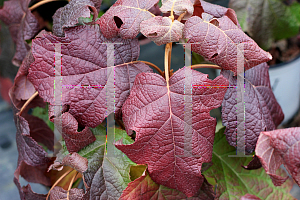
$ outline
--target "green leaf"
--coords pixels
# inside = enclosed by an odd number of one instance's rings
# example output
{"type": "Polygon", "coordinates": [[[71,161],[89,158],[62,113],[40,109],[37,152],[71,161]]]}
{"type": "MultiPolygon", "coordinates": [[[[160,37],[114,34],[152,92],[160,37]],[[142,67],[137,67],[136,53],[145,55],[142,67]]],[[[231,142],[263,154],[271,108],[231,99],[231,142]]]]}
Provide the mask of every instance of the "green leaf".
{"type": "Polygon", "coordinates": [[[296,2],[289,6],[284,4],[282,0],[231,0],[229,6],[236,11],[239,22],[243,30],[249,34],[263,49],[269,49],[274,41],[291,37],[295,35],[299,32],[300,22],[299,18],[300,8],[300,4],[296,2]]]}
{"type": "Polygon", "coordinates": [[[49,120],[48,113],[48,103],[47,103],[45,108],[37,107],[33,108],[32,111],[32,115],[37,117],[43,120],[53,132],[54,130],[54,123],[49,120]]]}
{"type": "MultiPolygon", "coordinates": [[[[224,134],[225,127],[218,131],[215,136],[212,161],[213,165],[207,170],[203,173],[206,177],[210,177],[215,179],[217,183],[216,186],[217,192],[217,196],[220,200],[225,199],[233,200],[234,199],[239,199],[247,193],[255,195],[260,198],[266,200],[287,199],[294,199],[289,193],[292,187],[293,183],[290,179],[280,187],[277,187],[273,185],[272,181],[262,168],[257,170],[246,170],[241,167],[241,165],[247,165],[252,159],[252,157],[230,157],[228,156],[237,154],[235,148],[229,145],[224,134]]],[[[280,169],[279,174],[285,174],[284,170],[280,169]]]]}
{"type": "MultiPolygon", "coordinates": [[[[98,127],[91,129],[97,140],[79,151],[78,154],[88,159],[88,170],[83,173],[85,181],[89,188],[85,195],[89,199],[119,199],[123,191],[127,186],[129,182],[131,182],[129,173],[130,171],[130,167],[136,164],[131,161],[127,156],[113,146],[114,141],[106,141],[106,133],[107,131],[105,127],[99,125],[98,127]]],[[[119,129],[115,129],[115,136],[114,134],[115,141],[122,139],[123,144],[132,144],[133,140],[127,135],[126,131],[119,129]]],[[[64,142],[62,143],[63,148],[57,156],[57,161],[61,160],[64,156],[69,155],[64,142]]],[[[112,130],[109,130],[108,133],[112,133],[112,130]]]]}

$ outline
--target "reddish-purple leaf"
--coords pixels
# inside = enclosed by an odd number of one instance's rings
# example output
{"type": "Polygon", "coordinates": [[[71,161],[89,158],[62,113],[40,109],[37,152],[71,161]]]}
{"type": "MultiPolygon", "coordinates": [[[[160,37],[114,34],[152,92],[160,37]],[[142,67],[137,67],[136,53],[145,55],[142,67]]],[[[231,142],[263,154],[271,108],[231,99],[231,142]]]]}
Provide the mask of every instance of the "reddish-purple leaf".
{"type": "Polygon", "coordinates": [[[29,125],[26,119],[25,120],[22,116],[16,115],[15,116],[15,122],[17,130],[16,137],[16,141],[19,154],[18,162],[24,161],[27,164],[31,166],[40,166],[46,164],[50,162],[50,159],[45,151],[32,137],[30,131],[29,125]]]}
{"type": "Polygon", "coordinates": [[[69,166],[76,170],[77,171],[82,174],[84,172],[88,169],[88,162],[87,158],[85,158],[79,155],[79,154],[75,152],[68,155],[66,155],[61,161],[61,157],[59,156],[58,155],[54,164],[49,167],[52,169],[54,169],[59,171],[62,170],[62,166],[69,166]]]}
{"type": "Polygon", "coordinates": [[[68,112],[66,112],[61,115],[62,116],[56,117],[53,120],[58,130],[60,130],[63,137],[66,143],[66,146],[69,152],[77,152],[84,147],[91,143],[95,141],[96,139],[91,130],[87,127],[84,128],[81,132],[77,132],[78,128],[78,123],[74,117],[68,112]]]}
{"type": "Polygon", "coordinates": [[[136,37],[140,31],[140,24],[141,22],[150,18],[155,15],[148,11],[150,9],[159,1],[157,0],[143,0],[139,1],[125,0],[119,0],[95,23],[98,23],[104,36],[107,38],[111,38],[115,37],[119,34],[122,38],[127,39],[131,39],[136,37]]]}
{"type": "Polygon", "coordinates": [[[187,12],[186,13],[183,19],[185,19],[185,20],[192,16],[194,11],[193,2],[193,0],[162,0],[162,4],[161,9],[160,7],[161,12],[166,13],[171,12],[169,11],[173,10],[174,14],[179,15],[185,12],[187,12]]]}
{"type": "Polygon", "coordinates": [[[257,65],[272,59],[272,57],[269,53],[264,51],[249,37],[240,29],[226,16],[219,18],[215,18],[211,15],[203,13],[201,18],[197,16],[192,17],[186,21],[184,29],[184,38],[188,39],[188,43],[192,43],[192,51],[193,51],[203,56],[210,61],[220,65],[224,69],[233,71],[235,75],[240,73],[242,70],[237,71],[237,67],[238,61],[244,63],[245,71],[257,65]]]}
{"type": "Polygon", "coordinates": [[[70,106],[69,112],[74,116],[81,126],[97,127],[109,114],[115,112],[117,115],[128,95],[136,75],[141,72],[150,72],[152,71],[148,66],[141,62],[131,63],[139,57],[139,45],[137,39],[131,40],[126,40],[119,38],[108,39],[104,38],[99,29],[98,25],[92,26],[80,26],[67,29],[65,38],[57,37],[51,34],[44,34],[44,38],[38,38],[34,40],[32,45],[35,61],[30,67],[28,78],[32,82],[42,98],[52,105],[55,104],[54,95],[54,84],[55,76],[53,68],[55,67],[54,56],[54,43],[61,43],[61,55],[62,53],[61,64],[62,86],[61,90],[62,98],[62,105],[66,104],[70,106]],[[107,66],[107,60],[112,59],[112,57],[107,58],[107,43],[120,43],[114,45],[115,66],[107,66]],[[110,100],[114,106],[107,106],[110,100]]]}
{"type": "Polygon", "coordinates": [[[226,15],[227,17],[231,19],[234,24],[239,25],[238,22],[238,20],[236,14],[234,10],[230,8],[227,8],[214,4],[201,0],[195,0],[194,5],[194,11],[193,15],[195,16],[202,17],[202,13],[206,13],[211,15],[216,18],[220,18],[226,15]]]}
{"type": "Polygon", "coordinates": [[[64,32],[63,29],[68,27],[72,27],[76,25],[78,22],[78,18],[81,17],[90,17],[91,10],[93,12],[94,16],[95,19],[98,15],[97,9],[94,7],[94,3],[90,0],[71,0],[70,3],[63,7],[58,9],[54,15],[53,16],[53,34],[57,36],[62,37],[64,36],[64,32]]]}
{"type": "Polygon", "coordinates": [[[20,66],[16,76],[15,75],[14,84],[12,90],[17,101],[25,100],[29,99],[35,92],[36,91],[32,83],[28,80],[27,76],[28,74],[28,70],[30,66],[30,64],[34,62],[34,59],[32,54],[30,50],[20,66]]]}
{"type": "Polygon", "coordinates": [[[197,193],[197,194],[192,197],[188,198],[186,195],[179,191],[165,187],[154,182],[146,171],[142,176],[133,181],[129,183],[127,188],[123,191],[122,195],[119,200],[150,200],[154,199],[163,200],[175,200],[179,199],[196,200],[213,200],[215,196],[213,190],[213,186],[210,185],[205,179],[200,189],[197,193]]]}
{"type": "Polygon", "coordinates": [[[9,1],[5,1],[2,9],[0,9],[0,18],[5,24],[9,26],[9,29],[13,40],[16,44],[16,52],[13,59],[13,63],[18,66],[20,66],[22,62],[30,48],[28,44],[25,41],[33,38],[37,34],[40,29],[38,21],[35,17],[31,12],[28,7],[30,0],[11,0],[9,1]]]}
{"type": "MultiPolygon", "coordinates": [[[[228,89],[224,98],[222,105],[222,120],[223,124],[226,128],[225,132],[227,140],[231,146],[237,146],[237,128],[242,132],[245,126],[245,140],[241,141],[245,144],[245,150],[250,153],[254,151],[257,140],[261,131],[268,130],[274,130],[281,122],[284,116],[280,106],[277,102],[271,88],[270,83],[268,69],[269,68],[267,64],[263,63],[245,72],[245,82],[239,83],[240,88],[245,88],[246,93],[243,93],[244,97],[244,101],[242,103],[242,93],[237,93],[237,88],[233,87],[228,89]],[[240,117],[236,116],[244,113],[237,113],[237,110],[244,111],[244,105],[245,107],[245,118],[240,117]]],[[[233,76],[233,73],[229,71],[222,71],[221,74],[228,79],[231,86],[237,86],[237,77],[233,76]]]]}
{"type": "Polygon", "coordinates": [[[82,189],[74,188],[67,191],[60,187],[57,186],[52,189],[50,193],[50,200],[61,200],[65,199],[72,200],[78,200],[82,199],[84,194],[84,190],[82,189]]]}
{"type": "Polygon", "coordinates": [[[261,199],[254,195],[250,194],[245,194],[247,195],[242,196],[240,200],[261,200],[261,199]]]}
{"type": "Polygon", "coordinates": [[[282,177],[276,174],[276,171],[282,163],[293,178],[300,187],[300,163],[299,165],[300,157],[300,127],[294,128],[282,129],[266,132],[262,132],[259,137],[255,151],[261,162],[265,170],[270,176],[275,186],[279,186],[285,182],[289,177],[282,177]]]}
{"type": "Polygon", "coordinates": [[[255,155],[252,160],[251,160],[247,166],[244,166],[242,165],[243,168],[249,170],[253,170],[258,169],[262,167],[262,165],[258,157],[255,155]]]}
{"type": "Polygon", "coordinates": [[[140,28],[141,33],[153,41],[158,45],[166,44],[172,42],[178,42],[182,37],[182,33],[184,25],[180,22],[176,20],[173,23],[172,21],[169,17],[165,17],[158,16],[151,18],[142,22],[141,21],[140,28]]]}
{"type": "Polygon", "coordinates": [[[212,150],[216,123],[216,119],[210,117],[209,111],[220,106],[222,100],[227,89],[226,87],[217,88],[210,86],[223,85],[228,86],[228,82],[222,75],[213,80],[209,80],[206,75],[188,68],[183,68],[173,74],[169,81],[169,88],[163,77],[153,73],[140,73],[136,78],[129,97],[123,106],[122,110],[124,123],[128,133],[133,129],[136,133],[136,138],[134,143],[130,145],[125,145],[117,144],[116,147],[122,151],[134,162],[138,164],[147,164],[151,178],[157,183],[183,192],[189,197],[195,195],[202,185],[203,179],[201,175],[201,166],[203,162],[210,162],[212,157],[212,150]],[[189,98],[185,91],[186,85],[185,72],[191,77],[192,93],[189,106],[185,104],[185,98],[189,98]],[[190,116],[185,120],[186,109],[190,109],[190,116]]]}
{"type": "Polygon", "coordinates": [[[27,200],[31,199],[38,200],[44,200],[46,199],[46,195],[42,194],[38,194],[33,192],[30,185],[29,184],[26,186],[21,187],[21,185],[19,181],[20,171],[22,167],[22,163],[20,163],[20,164],[16,170],[15,169],[14,176],[14,180],[13,180],[19,191],[20,199],[21,200],[27,200]]]}

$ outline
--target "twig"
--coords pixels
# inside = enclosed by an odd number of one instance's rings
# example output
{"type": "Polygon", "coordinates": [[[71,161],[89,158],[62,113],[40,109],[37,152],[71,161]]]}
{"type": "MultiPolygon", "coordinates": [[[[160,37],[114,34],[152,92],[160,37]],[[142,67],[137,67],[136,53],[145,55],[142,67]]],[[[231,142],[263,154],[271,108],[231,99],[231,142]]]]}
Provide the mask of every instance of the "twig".
{"type": "Polygon", "coordinates": [[[159,67],[158,67],[154,64],[150,62],[145,61],[141,61],[140,60],[136,61],[132,61],[132,63],[142,62],[152,67],[157,71],[158,71],[158,73],[162,76],[164,76],[163,72],[161,71],[159,67]]]}
{"type": "Polygon", "coordinates": [[[209,64],[198,64],[190,66],[192,69],[209,68],[216,69],[221,69],[219,70],[223,69],[217,65],[209,64]]]}
{"type": "Polygon", "coordinates": [[[172,46],[172,43],[168,43],[167,45],[166,43],[165,52],[164,64],[165,72],[165,77],[167,84],[167,88],[169,85],[169,57],[172,46]]]}
{"type": "Polygon", "coordinates": [[[25,103],[22,107],[19,113],[19,115],[20,117],[22,113],[31,101],[37,96],[38,96],[38,91],[36,91],[25,103]]]}
{"type": "Polygon", "coordinates": [[[74,170],[72,169],[69,170],[62,175],[53,185],[49,191],[47,195],[46,200],[48,200],[50,193],[53,188],[66,176],[72,171],[74,170]]]}
{"type": "Polygon", "coordinates": [[[35,9],[44,4],[55,1],[61,1],[59,0],[45,0],[41,1],[31,6],[29,9],[31,11],[35,9]]]}
{"type": "Polygon", "coordinates": [[[177,20],[180,22],[187,12],[185,12],[181,14],[180,15],[177,20]]]}
{"type": "Polygon", "coordinates": [[[67,199],[69,200],[69,191],[71,190],[73,183],[79,172],[76,172],[74,176],[72,178],[68,188],[67,195],[67,199]]]}

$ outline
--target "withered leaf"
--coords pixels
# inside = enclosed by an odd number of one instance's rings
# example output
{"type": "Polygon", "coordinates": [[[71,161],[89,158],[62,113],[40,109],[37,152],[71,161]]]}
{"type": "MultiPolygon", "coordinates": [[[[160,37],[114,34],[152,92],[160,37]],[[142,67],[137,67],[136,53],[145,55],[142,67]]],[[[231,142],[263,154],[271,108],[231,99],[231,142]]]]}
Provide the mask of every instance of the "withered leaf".
{"type": "Polygon", "coordinates": [[[275,173],[282,163],[296,182],[300,187],[300,167],[299,163],[300,157],[300,127],[295,128],[279,129],[274,131],[262,132],[259,137],[255,151],[261,162],[264,169],[270,176],[275,186],[279,186],[283,184],[289,177],[283,177],[275,173]]]}
{"type": "Polygon", "coordinates": [[[97,9],[94,7],[94,3],[90,0],[71,0],[70,3],[63,7],[58,9],[54,15],[53,16],[53,34],[57,36],[62,37],[64,36],[64,32],[63,29],[68,27],[72,27],[76,25],[78,22],[78,18],[81,17],[90,17],[90,13],[92,9],[94,16],[95,19],[98,15],[97,9]]]}
{"type": "Polygon", "coordinates": [[[153,41],[158,45],[166,44],[172,42],[178,42],[182,37],[182,33],[184,25],[180,22],[176,20],[173,23],[172,21],[169,17],[165,17],[158,16],[151,18],[142,22],[141,23],[140,25],[141,33],[153,41]]]}
{"type": "Polygon", "coordinates": [[[194,11],[193,2],[193,0],[162,0],[162,5],[160,8],[160,9],[163,13],[167,13],[173,10],[173,12],[177,15],[179,15],[185,12],[187,12],[186,13],[183,19],[185,19],[185,20],[192,16],[194,11]]]}

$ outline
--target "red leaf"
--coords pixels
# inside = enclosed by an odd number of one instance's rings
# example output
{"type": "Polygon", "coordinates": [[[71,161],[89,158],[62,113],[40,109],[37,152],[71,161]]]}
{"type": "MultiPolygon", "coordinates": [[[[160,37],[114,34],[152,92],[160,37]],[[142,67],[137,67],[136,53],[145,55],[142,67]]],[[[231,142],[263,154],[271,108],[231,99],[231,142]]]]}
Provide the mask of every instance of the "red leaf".
{"type": "Polygon", "coordinates": [[[60,37],[64,36],[64,32],[63,29],[68,27],[72,27],[76,25],[78,22],[78,18],[81,17],[90,17],[90,13],[92,10],[95,17],[95,19],[98,15],[97,9],[94,7],[94,3],[90,0],[71,0],[70,3],[63,7],[58,9],[53,16],[53,34],[60,37]]]}
{"type": "Polygon", "coordinates": [[[13,63],[18,66],[20,66],[22,62],[30,48],[28,44],[25,41],[33,38],[37,34],[41,27],[39,27],[38,21],[28,8],[28,3],[29,5],[30,0],[12,0],[8,1],[5,1],[3,7],[0,11],[0,18],[5,24],[9,26],[9,29],[13,40],[16,44],[16,52],[13,59],[13,63]]]}
{"type": "Polygon", "coordinates": [[[282,129],[266,132],[262,132],[259,137],[255,151],[261,162],[265,170],[270,176],[275,186],[279,186],[285,182],[289,177],[282,177],[276,174],[276,171],[282,163],[293,178],[300,187],[300,166],[299,162],[300,158],[300,127],[294,128],[282,129]]]}
{"type": "Polygon", "coordinates": [[[81,132],[77,132],[78,127],[78,123],[74,117],[68,112],[66,112],[61,115],[62,116],[56,117],[53,120],[57,128],[61,133],[66,143],[66,146],[69,152],[77,152],[84,147],[91,143],[95,141],[96,139],[91,130],[87,127],[84,128],[81,132]]]}
{"type": "Polygon", "coordinates": [[[229,19],[231,19],[234,24],[239,25],[238,22],[238,20],[236,14],[234,10],[230,8],[227,8],[214,4],[201,0],[195,0],[193,17],[194,16],[202,17],[202,13],[206,13],[211,15],[216,18],[220,18],[226,15],[229,19]]]}
{"type": "Polygon", "coordinates": [[[44,200],[46,199],[46,195],[42,194],[38,194],[33,192],[30,185],[28,184],[27,186],[23,187],[21,187],[21,185],[19,181],[20,171],[22,167],[22,163],[20,163],[20,164],[16,170],[15,169],[14,176],[14,182],[17,187],[19,191],[20,197],[21,200],[26,200],[30,199],[39,200],[44,200]]]}
{"type": "Polygon", "coordinates": [[[197,44],[192,44],[192,51],[193,51],[203,56],[210,61],[220,65],[224,69],[233,71],[235,75],[240,73],[241,71],[237,71],[237,63],[241,58],[244,62],[245,71],[257,65],[272,59],[272,56],[268,53],[264,51],[249,37],[240,29],[226,16],[216,19],[211,15],[203,13],[201,18],[197,16],[192,17],[186,21],[184,29],[184,38],[188,39],[188,43],[199,43],[197,44]]]}
{"type": "MultiPolygon", "coordinates": [[[[270,85],[268,69],[269,68],[267,64],[263,63],[245,72],[245,84],[241,83],[240,88],[245,88],[244,100],[242,103],[241,94],[237,94],[237,88],[229,88],[226,93],[222,105],[222,120],[223,124],[226,128],[225,132],[227,140],[231,146],[236,146],[237,142],[237,127],[241,130],[245,129],[245,146],[245,150],[250,154],[255,148],[257,140],[261,131],[268,130],[274,130],[281,122],[284,116],[280,106],[277,102],[270,85]],[[245,105],[245,120],[241,121],[237,118],[237,114],[244,114],[242,113],[237,113],[237,107],[240,110],[244,110],[245,105]]],[[[222,71],[221,74],[228,79],[231,86],[237,86],[237,77],[234,77],[232,72],[228,71],[222,71]]]]}
{"type": "Polygon", "coordinates": [[[190,197],[197,193],[201,186],[203,181],[201,174],[201,166],[203,162],[210,162],[212,157],[212,151],[216,122],[216,120],[209,115],[209,111],[220,106],[222,100],[227,89],[226,87],[217,88],[209,86],[224,85],[228,85],[227,80],[222,76],[217,77],[214,81],[209,80],[206,75],[188,68],[183,68],[173,74],[170,79],[168,88],[166,80],[157,74],[149,73],[140,73],[136,78],[129,97],[126,101],[122,108],[123,116],[123,120],[128,133],[133,129],[136,133],[135,143],[128,145],[123,145],[117,144],[116,147],[122,151],[134,162],[138,164],[148,164],[148,168],[151,178],[157,183],[181,191],[190,197]],[[185,96],[185,73],[190,73],[191,81],[191,85],[195,86],[192,90],[191,108],[185,108],[185,96]],[[191,118],[186,122],[184,121],[186,109],[191,109],[191,118]],[[185,148],[185,143],[192,145],[185,148]]]}
{"type": "Polygon", "coordinates": [[[143,0],[139,1],[123,0],[119,0],[95,23],[98,23],[104,36],[107,38],[111,38],[115,37],[119,34],[122,38],[127,39],[132,39],[136,37],[140,31],[140,23],[145,20],[150,18],[154,15],[147,10],[151,9],[159,0],[143,0]]]}
{"type": "Polygon", "coordinates": [[[129,183],[127,188],[123,191],[122,195],[119,200],[150,200],[155,199],[162,200],[160,199],[167,200],[175,200],[179,199],[196,200],[213,200],[215,196],[213,190],[213,188],[205,179],[200,189],[197,193],[197,194],[190,198],[189,198],[184,194],[176,190],[165,187],[154,182],[149,175],[147,171],[145,174],[133,181],[129,183]]]}
{"type": "Polygon", "coordinates": [[[258,169],[262,167],[262,165],[258,157],[255,155],[252,160],[251,160],[247,166],[244,166],[242,165],[243,168],[249,170],[253,170],[258,169]]]}
{"type": "Polygon", "coordinates": [[[14,80],[13,91],[17,100],[26,100],[30,98],[35,92],[36,91],[32,83],[29,81],[27,77],[28,73],[28,69],[30,68],[30,63],[31,65],[34,61],[34,58],[31,52],[32,51],[30,51],[25,58],[22,63],[14,80]]]}
{"type": "Polygon", "coordinates": [[[139,47],[138,40],[124,40],[120,38],[106,39],[102,35],[97,24],[93,26],[80,26],[72,28],[66,30],[66,38],[57,37],[51,34],[44,34],[44,37],[33,40],[33,53],[35,60],[30,69],[28,79],[32,82],[42,98],[52,105],[55,104],[54,95],[54,84],[55,76],[53,68],[55,67],[54,56],[54,43],[66,43],[61,45],[61,49],[62,59],[61,57],[62,93],[62,104],[70,105],[70,113],[74,116],[81,126],[97,127],[109,114],[114,112],[118,114],[121,107],[129,94],[129,91],[134,81],[135,76],[141,72],[148,72],[152,71],[148,66],[143,63],[130,63],[139,57],[139,47]],[[123,43],[115,45],[115,57],[114,62],[115,66],[107,66],[107,45],[103,43],[115,43],[123,43]],[[108,99],[113,102],[114,106],[107,107],[108,99]],[[107,84],[108,80],[114,87],[109,89],[107,84]]]}
{"type": "Polygon", "coordinates": [[[172,42],[178,42],[182,37],[182,30],[184,26],[185,25],[175,19],[174,23],[169,17],[165,17],[157,16],[141,22],[141,33],[153,41],[158,45],[166,44],[172,42]]]}

